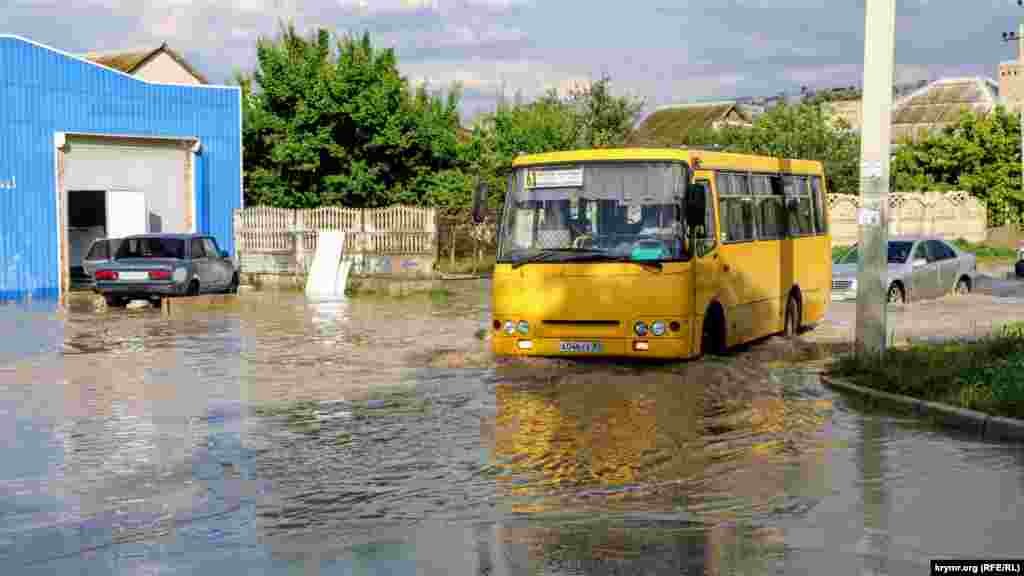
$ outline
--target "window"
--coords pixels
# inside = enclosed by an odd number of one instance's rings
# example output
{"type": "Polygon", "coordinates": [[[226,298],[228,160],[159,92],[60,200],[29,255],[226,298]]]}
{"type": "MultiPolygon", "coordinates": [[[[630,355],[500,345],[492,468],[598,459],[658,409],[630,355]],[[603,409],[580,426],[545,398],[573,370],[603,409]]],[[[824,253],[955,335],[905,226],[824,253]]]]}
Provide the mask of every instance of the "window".
{"type": "Polygon", "coordinates": [[[780,239],[785,236],[786,228],[786,220],[783,202],[781,197],[766,197],[758,199],[760,214],[760,228],[759,237],[763,239],[780,239]]]}
{"type": "Polygon", "coordinates": [[[821,178],[820,176],[813,176],[810,181],[812,198],[814,202],[814,227],[817,234],[828,234],[827,205],[821,178]]]}
{"type": "Polygon", "coordinates": [[[101,260],[105,260],[109,258],[108,243],[107,241],[97,241],[92,246],[85,259],[90,261],[101,260]]]}
{"type": "Polygon", "coordinates": [[[754,240],[756,236],[756,207],[753,198],[747,197],[725,197],[720,200],[722,208],[723,227],[725,228],[725,242],[738,242],[754,240]]]}
{"type": "Polygon", "coordinates": [[[716,174],[716,179],[720,196],[744,196],[749,194],[749,183],[747,174],[720,172],[716,174]]]}
{"type": "Polygon", "coordinates": [[[788,227],[788,235],[793,236],[802,236],[814,233],[814,215],[807,184],[807,177],[783,176],[783,187],[786,198],[788,227]]]}
{"type": "Polygon", "coordinates": [[[702,185],[704,190],[706,211],[703,225],[703,229],[698,229],[697,232],[698,243],[703,242],[703,250],[697,254],[706,254],[715,248],[717,241],[717,236],[714,215],[714,198],[711,192],[710,186],[710,182],[706,180],[701,180],[696,183],[702,185]]]}
{"type": "Polygon", "coordinates": [[[949,246],[943,242],[935,240],[932,240],[928,242],[931,253],[934,259],[939,261],[952,259],[956,259],[956,252],[949,246]]]}
{"type": "Polygon", "coordinates": [[[929,252],[927,248],[927,242],[921,242],[917,244],[914,253],[913,260],[924,259],[929,262],[933,261],[929,252]]]}
{"type": "Polygon", "coordinates": [[[205,252],[208,256],[215,257],[220,257],[220,251],[214,239],[212,238],[204,238],[203,240],[205,252]]]}
{"type": "Polygon", "coordinates": [[[191,257],[194,259],[198,259],[205,258],[206,256],[202,239],[198,238],[191,239],[191,257]]]}
{"type": "Polygon", "coordinates": [[[183,259],[184,255],[185,244],[183,240],[171,238],[139,237],[122,240],[117,250],[116,259],[149,258],[170,258],[183,259]]]}

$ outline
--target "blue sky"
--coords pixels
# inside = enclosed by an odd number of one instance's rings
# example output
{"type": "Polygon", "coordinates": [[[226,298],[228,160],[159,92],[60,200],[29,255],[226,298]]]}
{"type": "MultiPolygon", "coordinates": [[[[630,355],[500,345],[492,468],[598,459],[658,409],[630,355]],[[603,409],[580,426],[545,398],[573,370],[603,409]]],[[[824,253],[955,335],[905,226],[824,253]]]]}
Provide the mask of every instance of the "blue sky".
{"type": "MultiPolygon", "coordinates": [[[[401,69],[409,78],[439,87],[458,80],[464,84],[463,117],[494,108],[495,96],[503,84],[509,98],[519,89],[527,100],[550,88],[562,89],[609,73],[615,92],[642,97],[650,107],[687,100],[773,94],[783,90],[860,84],[863,55],[864,0],[632,0],[625,2],[570,0],[216,0],[8,0],[0,10],[0,32],[17,34],[68,51],[109,50],[167,41],[216,82],[227,82],[234,69],[250,69],[254,64],[256,38],[277,33],[279,19],[293,20],[302,31],[321,26],[342,33],[369,30],[377,45],[396,48],[401,69]]],[[[896,81],[913,81],[951,75],[986,75],[995,78],[998,62],[1015,58],[1016,49],[1000,40],[1002,32],[1016,30],[1024,12],[1013,0],[897,0],[896,81]]]]}

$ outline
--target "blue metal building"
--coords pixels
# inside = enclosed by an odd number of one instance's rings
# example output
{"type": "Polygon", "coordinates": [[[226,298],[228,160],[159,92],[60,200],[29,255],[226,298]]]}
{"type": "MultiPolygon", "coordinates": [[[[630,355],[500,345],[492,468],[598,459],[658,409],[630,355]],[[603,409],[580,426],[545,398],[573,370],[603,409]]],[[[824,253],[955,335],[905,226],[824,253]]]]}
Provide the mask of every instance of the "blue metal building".
{"type": "Polygon", "coordinates": [[[54,297],[69,289],[72,270],[89,238],[141,232],[199,232],[212,234],[222,248],[234,254],[232,226],[234,210],[242,207],[241,93],[238,87],[154,84],[19,37],[0,35],[0,300],[54,297]]]}

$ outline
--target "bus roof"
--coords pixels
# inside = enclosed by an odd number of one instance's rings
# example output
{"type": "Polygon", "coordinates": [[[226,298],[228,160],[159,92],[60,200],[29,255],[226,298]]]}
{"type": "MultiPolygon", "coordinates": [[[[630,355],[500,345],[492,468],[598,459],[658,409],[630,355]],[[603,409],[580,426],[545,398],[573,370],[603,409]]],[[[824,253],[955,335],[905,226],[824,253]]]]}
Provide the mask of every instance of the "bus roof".
{"type": "Polygon", "coordinates": [[[533,165],[596,161],[682,161],[687,163],[693,168],[693,160],[700,160],[697,169],[714,169],[761,172],[782,172],[786,173],[823,174],[823,168],[819,161],[779,158],[755,155],[730,153],[681,148],[618,148],[616,149],[586,149],[523,155],[516,157],[513,162],[514,167],[533,165]]]}

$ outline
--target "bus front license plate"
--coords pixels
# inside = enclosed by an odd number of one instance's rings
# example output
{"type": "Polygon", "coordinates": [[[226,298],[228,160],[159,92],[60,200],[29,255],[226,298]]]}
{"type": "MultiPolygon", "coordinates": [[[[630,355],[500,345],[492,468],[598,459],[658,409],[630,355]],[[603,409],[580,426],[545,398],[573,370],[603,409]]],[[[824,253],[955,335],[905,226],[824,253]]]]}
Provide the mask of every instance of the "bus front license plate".
{"type": "Polygon", "coordinates": [[[602,349],[600,342],[564,342],[560,342],[560,352],[583,353],[600,353],[602,349]]]}

